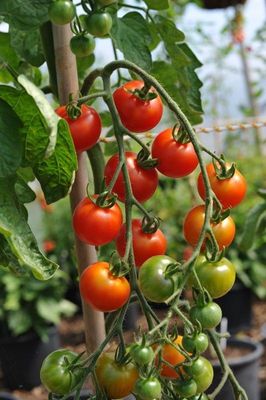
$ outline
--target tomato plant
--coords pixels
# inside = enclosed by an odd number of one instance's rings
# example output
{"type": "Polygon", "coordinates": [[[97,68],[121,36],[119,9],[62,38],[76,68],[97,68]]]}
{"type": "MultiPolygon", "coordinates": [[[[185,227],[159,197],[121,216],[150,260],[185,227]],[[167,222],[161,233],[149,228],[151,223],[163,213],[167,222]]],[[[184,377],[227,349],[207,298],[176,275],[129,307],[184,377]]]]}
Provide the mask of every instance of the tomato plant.
{"type": "Polygon", "coordinates": [[[188,175],[194,171],[198,165],[198,159],[193,146],[191,143],[183,143],[178,141],[173,138],[173,129],[166,129],[157,135],[152,144],[152,157],[158,160],[158,163],[156,167],[163,175],[174,178],[179,178],[184,177],[188,175]]]}
{"type": "Polygon", "coordinates": [[[110,312],[116,310],[124,305],[127,301],[130,295],[130,285],[127,279],[124,277],[115,276],[111,269],[110,263],[105,262],[96,262],[85,269],[81,275],[80,280],[80,290],[83,300],[102,312],[110,312]]]}
{"type": "MultiPolygon", "coordinates": [[[[147,201],[155,192],[157,188],[158,184],[158,176],[157,172],[155,168],[144,168],[139,165],[137,154],[133,152],[125,152],[126,166],[128,170],[129,175],[133,194],[138,201],[143,202],[147,201]]],[[[109,185],[118,166],[119,162],[119,155],[115,153],[108,161],[105,167],[105,171],[104,172],[106,184],[109,185]]],[[[112,190],[112,191],[118,195],[119,200],[125,202],[125,185],[123,176],[122,172],[120,172],[112,190]]]]}
{"type": "MultiPolygon", "coordinates": [[[[126,128],[133,132],[144,132],[152,129],[160,122],[163,112],[163,106],[159,95],[152,99],[142,98],[138,91],[136,94],[135,90],[140,91],[144,88],[144,82],[142,81],[134,80],[127,83],[115,90],[113,95],[114,101],[122,123],[126,128]]],[[[155,93],[154,89],[150,89],[148,93],[155,93]]]]}
{"type": "Polygon", "coordinates": [[[176,261],[168,256],[157,255],[159,256],[154,256],[145,261],[142,265],[139,272],[139,282],[140,288],[144,295],[147,299],[156,303],[161,303],[168,299],[172,295],[174,291],[177,286],[178,281],[178,277],[169,275],[169,273],[172,267],[176,266],[176,261]]]}
{"type": "Polygon", "coordinates": [[[70,47],[73,53],[78,57],[84,57],[88,56],[93,53],[93,52],[95,48],[95,41],[93,37],[89,35],[76,35],[78,36],[73,36],[70,41],[70,47]]]}
{"type": "MultiPolygon", "coordinates": [[[[185,218],[183,228],[184,236],[186,240],[190,245],[195,246],[199,239],[202,228],[204,223],[205,215],[205,206],[201,205],[195,207],[189,211],[185,218]]],[[[211,227],[216,240],[221,251],[225,247],[230,246],[235,236],[235,224],[232,217],[229,216],[218,223],[212,222],[211,227]]],[[[208,237],[208,233],[206,236],[208,237]]]]}
{"type": "MultiPolygon", "coordinates": [[[[236,169],[233,176],[229,178],[221,179],[217,177],[214,165],[211,163],[206,166],[207,173],[210,181],[211,187],[218,199],[221,203],[224,209],[235,207],[242,201],[245,196],[247,188],[246,180],[240,172],[236,169]]],[[[200,195],[202,199],[205,199],[205,189],[203,181],[202,173],[200,173],[198,179],[198,190],[200,195]]],[[[226,167],[229,167],[228,163],[226,167]]]]}
{"type": "Polygon", "coordinates": [[[123,364],[118,363],[115,359],[114,353],[110,353],[104,352],[98,360],[96,366],[96,375],[100,385],[105,391],[108,397],[112,399],[120,399],[127,396],[132,392],[136,382],[139,376],[138,371],[135,366],[131,363],[123,364]]]}
{"type": "Polygon", "coordinates": [[[86,30],[92,35],[96,37],[103,37],[109,34],[110,31],[112,27],[112,19],[111,15],[107,12],[95,12],[89,15],[88,15],[85,21],[86,25],[86,30]]]}
{"type": "MultiPolygon", "coordinates": [[[[133,252],[136,266],[140,267],[145,261],[153,256],[159,255],[163,255],[165,253],[167,245],[167,241],[164,235],[160,229],[158,229],[153,233],[147,233],[143,231],[142,225],[142,221],[139,219],[133,219],[132,224],[132,234],[133,252]]],[[[116,247],[119,254],[123,257],[125,253],[126,245],[126,226],[124,223],[116,240],[116,247]]]]}
{"type": "Polygon", "coordinates": [[[83,373],[81,369],[75,368],[71,368],[70,366],[77,358],[78,354],[66,349],[61,349],[53,352],[48,355],[43,362],[40,373],[41,380],[46,389],[58,395],[64,395],[72,392],[75,386],[78,384],[83,373]]]}
{"type": "Polygon", "coordinates": [[[58,25],[63,25],[67,24],[73,20],[75,16],[76,12],[76,10],[74,4],[69,0],[53,0],[50,5],[49,10],[49,14],[50,20],[54,23],[58,25]]]}
{"type": "Polygon", "coordinates": [[[77,152],[81,152],[89,149],[94,146],[97,142],[100,136],[101,130],[101,121],[99,116],[97,112],[93,108],[83,104],[81,107],[81,112],[80,116],[75,119],[70,118],[67,112],[66,106],[62,106],[56,109],[56,113],[63,118],[68,122],[75,148],[77,152]]]}
{"type": "Polygon", "coordinates": [[[161,390],[162,392],[160,381],[155,377],[151,377],[147,378],[139,378],[136,382],[133,393],[136,395],[139,400],[160,400],[162,395],[161,390]]]}
{"type": "MultiPolygon", "coordinates": [[[[85,197],[76,207],[73,214],[73,227],[79,239],[91,245],[98,246],[108,243],[115,239],[118,234],[123,222],[123,218],[121,210],[119,206],[115,203],[113,206],[104,208],[97,205],[92,199],[85,197]]],[[[97,199],[95,195],[94,200],[97,199]]]]}
{"type": "MultiPolygon", "coordinates": [[[[212,298],[218,298],[224,296],[227,292],[231,290],[235,281],[236,275],[236,270],[234,265],[226,258],[222,258],[221,260],[214,262],[210,262],[206,260],[201,263],[196,263],[196,272],[201,283],[204,288],[208,291],[212,298]]],[[[195,280],[194,281],[194,286],[197,286],[195,280]]]]}

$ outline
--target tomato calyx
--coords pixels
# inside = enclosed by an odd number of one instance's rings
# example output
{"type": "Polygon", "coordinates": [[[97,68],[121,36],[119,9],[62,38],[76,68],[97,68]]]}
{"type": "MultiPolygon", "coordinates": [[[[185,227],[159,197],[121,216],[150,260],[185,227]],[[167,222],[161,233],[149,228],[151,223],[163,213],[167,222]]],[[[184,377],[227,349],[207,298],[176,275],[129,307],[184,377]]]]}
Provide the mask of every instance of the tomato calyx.
{"type": "Polygon", "coordinates": [[[151,85],[147,83],[145,83],[143,87],[141,89],[137,89],[137,88],[133,90],[127,89],[126,90],[130,93],[139,98],[140,100],[145,101],[150,101],[155,99],[159,96],[158,95],[156,92],[151,90],[151,85]]]}
{"type": "Polygon", "coordinates": [[[120,365],[126,365],[130,363],[131,361],[131,356],[129,352],[126,352],[126,350],[124,344],[125,343],[120,343],[117,348],[115,352],[115,356],[114,357],[116,363],[120,365]]]}
{"type": "Polygon", "coordinates": [[[80,105],[77,104],[77,101],[73,100],[73,97],[71,93],[69,97],[69,102],[66,106],[66,110],[68,115],[70,119],[74,120],[80,117],[81,113],[82,113],[80,105]]]}
{"type": "Polygon", "coordinates": [[[224,180],[229,179],[233,177],[236,171],[236,167],[235,163],[233,163],[228,167],[226,166],[225,159],[223,155],[221,155],[219,161],[213,158],[212,160],[213,166],[218,180],[224,180]]]}
{"type": "Polygon", "coordinates": [[[176,124],[175,124],[172,130],[172,136],[175,141],[182,144],[186,144],[190,142],[190,139],[188,135],[186,130],[182,124],[178,123],[176,124]]]}
{"type": "Polygon", "coordinates": [[[145,233],[151,234],[156,232],[159,228],[160,224],[160,218],[153,216],[155,217],[149,217],[145,216],[142,221],[142,231],[145,233]]]}
{"type": "Polygon", "coordinates": [[[128,273],[130,269],[128,263],[119,257],[115,250],[111,255],[110,272],[116,277],[122,277],[128,274],[128,273]]]}
{"type": "MultiPolygon", "coordinates": [[[[102,208],[109,208],[113,207],[116,203],[117,197],[117,195],[113,193],[111,193],[107,190],[96,196],[96,201],[95,201],[95,197],[90,200],[94,201],[96,205],[102,208]]],[[[89,196],[88,196],[88,197],[92,198],[89,196]]]]}
{"type": "Polygon", "coordinates": [[[137,156],[137,161],[138,165],[144,169],[150,169],[156,167],[158,163],[158,160],[156,159],[150,158],[150,153],[148,149],[144,148],[141,149],[137,156]]]}
{"type": "Polygon", "coordinates": [[[217,243],[215,243],[215,238],[212,237],[212,236],[205,238],[205,254],[206,260],[210,262],[214,262],[214,263],[219,261],[224,257],[225,253],[225,247],[223,247],[223,249],[219,251],[217,251],[217,243]]]}
{"type": "Polygon", "coordinates": [[[181,267],[181,263],[177,262],[175,263],[169,263],[166,268],[164,273],[164,277],[166,278],[170,278],[177,273],[182,271],[181,267]]]}

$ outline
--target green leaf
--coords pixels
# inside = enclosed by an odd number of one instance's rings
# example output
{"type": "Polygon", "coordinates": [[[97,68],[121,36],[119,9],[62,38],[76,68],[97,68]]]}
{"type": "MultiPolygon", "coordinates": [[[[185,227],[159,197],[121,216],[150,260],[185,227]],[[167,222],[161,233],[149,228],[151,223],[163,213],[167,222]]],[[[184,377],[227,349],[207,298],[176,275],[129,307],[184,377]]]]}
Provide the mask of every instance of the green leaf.
{"type": "Polygon", "coordinates": [[[49,20],[48,11],[49,6],[52,0],[0,0],[0,15],[3,15],[9,23],[18,29],[24,30],[26,31],[38,28],[40,25],[49,20]]]}
{"type": "Polygon", "coordinates": [[[6,269],[6,268],[17,274],[20,274],[25,273],[25,269],[21,266],[17,258],[12,252],[9,245],[4,236],[0,234],[0,265],[1,267],[6,269]]]}
{"type": "Polygon", "coordinates": [[[78,307],[75,304],[68,300],[64,299],[63,299],[58,303],[59,307],[60,315],[68,318],[69,317],[70,317],[76,312],[78,307]]]}
{"type": "Polygon", "coordinates": [[[40,33],[39,29],[32,30],[27,32],[17,29],[11,25],[9,30],[10,34],[10,39],[11,45],[16,52],[20,57],[34,66],[39,67],[44,63],[45,59],[43,53],[41,41],[40,33]]]}
{"type": "Polygon", "coordinates": [[[28,314],[26,309],[19,309],[19,310],[11,312],[8,317],[8,326],[12,333],[17,336],[22,334],[26,332],[31,328],[32,324],[31,316],[28,314]]]}
{"type": "Polygon", "coordinates": [[[67,122],[61,118],[58,125],[58,135],[55,150],[51,156],[34,166],[33,170],[40,183],[48,204],[52,203],[66,196],[71,189],[75,176],[75,172],[77,169],[77,162],[76,155],[72,139],[69,133],[69,128],[67,122]]]}
{"type": "Polygon", "coordinates": [[[40,298],[37,300],[36,307],[37,311],[41,318],[42,318],[47,321],[55,324],[55,325],[59,323],[60,319],[60,309],[58,301],[56,299],[48,298],[40,298]]]}
{"type": "Polygon", "coordinates": [[[111,115],[109,111],[103,111],[105,112],[101,112],[100,115],[101,120],[103,128],[104,127],[110,127],[112,124],[112,119],[111,115]]]}
{"type": "Polygon", "coordinates": [[[24,207],[19,203],[14,190],[15,178],[11,179],[4,179],[0,178],[0,232],[5,238],[13,255],[17,258],[18,262],[23,268],[27,268],[38,279],[43,280],[47,280],[54,274],[58,267],[58,265],[48,259],[39,251],[37,243],[26,220],[25,211],[24,207]]]}
{"type": "Polygon", "coordinates": [[[190,61],[186,56],[180,49],[178,45],[185,41],[185,36],[183,32],[176,28],[175,24],[172,20],[159,15],[155,16],[156,27],[164,43],[166,50],[168,54],[171,58],[173,63],[179,68],[181,66],[188,65],[190,61]]]}
{"type": "Polygon", "coordinates": [[[21,203],[29,203],[35,200],[36,196],[34,191],[27,185],[27,183],[22,177],[18,176],[15,184],[15,191],[18,198],[21,203]]]}
{"type": "Polygon", "coordinates": [[[22,124],[16,113],[12,109],[9,104],[4,101],[0,99],[0,163],[0,178],[6,177],[14,174],[17,169],[20,165],[22,160],[22,143],[20,135],[20,131],[22,124]]]}
{"type": "Polygon", "coordinates": [[[121,51],[126,59],[133,62],[145,70],[150,71],[152,64],[151,54],[149,49],[149,45],[152,41],[150,33],[148,24],[142,16],[137,12],[131,12],[126,14],[121,18],[114,16],[113,19],[113,26],[111,32],[111,36],[113,39],[117,48],[121,51]]]}
{"type": "MultiPolygon", "coordinates": [[[[7,63],[16,70],[17,70],[20,61],[19,58],[14,50],[11,46],[9,33],[0,32],[0,82],[7,83],[8,83],[14,80],[14,79],[10,74],[6,68],[2,65],[3,61],[7,63]]],[[[1,3],[0,5],[0,10],[1,8],[1,3]]]]}
{"type": "Polygon", "coordinates": [[[33,165],[44,158],[49,142],[49,136],[48,127],[45,120],[39,111],[32,97],[28,95],[25,91],[18,90],[12,87],[6,86],[0,86],[0,97],[4,100],[11,106],[23,123],[23,127],[21,131],[22,140],[24,145],[24,165],[33,165]]]}
{"type": "Polygon", "coordinates": [[[148,8],[156,10],[164,10],[169,8],[169,0],[144,0],[148,7],[148,8]]]}
{"type": "Polygon", "coordinates": [[[266,201],[265,203],[259,204],[252,208],[248,214],[246,218],[244,226],[243,233],[240,240],[239,247],[241,250],[245,251],[252,247],[252,243],[253,244],[256,237],[256,235],[257,229],[266,212],[266,201]]]}

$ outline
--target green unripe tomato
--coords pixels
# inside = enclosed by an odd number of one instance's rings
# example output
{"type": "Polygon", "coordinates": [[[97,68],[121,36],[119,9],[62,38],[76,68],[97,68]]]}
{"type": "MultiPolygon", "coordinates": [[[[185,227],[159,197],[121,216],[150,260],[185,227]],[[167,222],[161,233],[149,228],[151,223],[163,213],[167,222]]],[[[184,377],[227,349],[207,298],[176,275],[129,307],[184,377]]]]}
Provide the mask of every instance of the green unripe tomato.
{"type": "Polygon", "coordinates": [[[148,346],[143,346],[140,344],[134,344],[130,349],[130,354],[135,363],[140,366],[144,366],[149,364],[153,361],[154,357],[154,352],[152,348],[148,346]]]}
{"type": "Polygon", "coordinates": [[[98,37],[102,37],[106,36],[110,32],[112,25],[112,19],[111,15],[107,12],[96,12],[87,16],[86,21],[86,30],[92,35],[98,37]]]}
{"type": "Polygon", "coordinates": [[[177,394],[183,398],[187,398],[186,399],[190,398],[196,394],[197,392],[197,384],[195,380],[191,379],[190,379],[186,381],[180,379],[179,381],[178,379],[175,385],[175,390],[177,394]]]}
{"type": "Polygon", "coordinates": [[[49,17],[51,21],[55,24],[60,25],[64,25],[70,23],[74,18],[76,14],[76,9],[74,4],[69,0],[54,0],[51,4],[48,10],[49,17]]]}
{"type": "Polygon", "coordinates": [[[196,353],[200,354],[206,351],[209,343],[207,335],[203,333],[199,333],[193,336],[184,335],[183,339],[182,340],[182,345],[187,352],[192,353],[196,352],[196,353]]]}
{"type": "Polygon", "coordinates": [[[206,391],[211,384],[212,383],[214,374],[212,365],[211,364],[207,359],[201,356],[199,358],[192,363],[193,364],[189,366],[184,365],[184,369],[187,374],[196,382],[197,386],[197,390],[196,394],[202,393],[202,392],[206,391]]]}
{"type": "Polygon", "coordinates": [[[88,56],[93,53],[93,52],[95,48],[95,39],[90,35],[79,35],[71,38],[70,43],[70,47],[72,52],[78,57],[84,57],[88,56]]]}
{"type": "Polygon", "coordinates": [[[133,392],[136,396],[138,400],[160,400],[162,395],[161,392],[161,385],[159,380],[155,377],[151,377],[147,378],[139,378],[136,383],[133,392]]]}
{"type": "Polygon", "coordinates": [[[209,302],[209,303],[203,306],[199,306],[197,305],[191,308],[190,313],[190,317],[192,322],[196,323],[197,319],[199,321],[202,327],[202,329],[210,329],[214,328],[221,322],[222,316],[222,312],[220,307],[217,303],[211,302],[209,302]]]}

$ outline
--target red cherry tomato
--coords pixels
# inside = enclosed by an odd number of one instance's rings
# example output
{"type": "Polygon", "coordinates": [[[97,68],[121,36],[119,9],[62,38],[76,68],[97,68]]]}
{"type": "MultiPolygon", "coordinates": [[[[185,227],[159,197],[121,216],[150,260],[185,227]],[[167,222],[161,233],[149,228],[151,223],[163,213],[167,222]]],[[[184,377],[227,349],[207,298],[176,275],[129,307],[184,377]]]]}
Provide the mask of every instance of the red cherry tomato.
{"type": "MultiPolygon", "coordinates": [[[[242,201],[245,196],[247,188],[247,184],[245,179],[241,173],[237,169],[234,175],[230,178],[221,180],[217,178],[214,167],[212,163],[211,163],[206,166],[207,173],[209,177],[210,183],[213,191],[222,205],[224,209],[236,207],[242,201]]],[[[202,199],[205,200],[205,189],[201,172],[198,178],[198,191],[202,199]]]]}
{"type": "Polygon", "coordinates": [[[153,142],[152,147],[152,157],[158,159],[158,163],[156,167],[163,175],[174,178],[180,178],[188,175],[195,170],[198,164],[198,159],[192,144],[190,143],[183,144],[175,140],[172,135],[172,129],[166,129],[166,130],[158,134],[153,142]]]}
{"type": "Polygon", "coordinates": [[[116,276],[111,272],[109,263],[105,262],[96,262],[85,269],[81,275],[80,280],[80,293],[85,302],[89,303],[95,308],[103,312],[110,312],[121,308],[127,301],[130,295],[130,285],[128,281],[125,277],[120,277],[116,276]]]}
{"type": "MultiPolygon", "coordinates": [[[[152,129],[160,122],[163,112],[163,107],[161,99],[158,95],[155,99],[149,100],[143,100],[132,92],[137,89],[140,90],[145,86],[143,81],[134,80],[127,83],[115,90],[113,95],[114,101],[122,123],[128,129],[133,132],[144,132],[152,129]]],[[[156,92],[153,88],[149,92],[156,92]]]]}
{"type": "Polygon", "coordinates": [[[99,116],[95,109],[84,104],[81,104],[81,114],[78,118],[74,119],[70,118],[67,113],[66,106],[61,106],[55,110],[58,115],[63,118],[68,122],[75,148],[77,152],[81,152],[89,149],[94,146],[97,142],[100,136],[101,130],[101,121],[99,116]]]}
{"type": "MultiPolygon", "coordinates": [[[[204,222],[205,214],[205,209],[204,205],[193,207],[185,217],[183,228],[184,236],[187,242],[193,246],[197,244],[201,231],[204,222]]],[[[212,223],[212,229],[220,249],[221,251],[225,247],[229,247],[234,238],[235,234],[235,224],[232,218],[230,216],[218,223],[212,223]]]]}
{"type": "MultiPolygon", "coordinates": [[[[128,171],[132,188],[133,194],[138,201],[144,202],[150,198],[154,193],[158,185],[158,174],[155,168],[151,168],[145,169],[138,165],[137,154],[133,152],[126,152],[125,155],[126,160],[126,164],[128,171]]],[[[115,153],[108,161],[105,168],[105,176],[106,184],[109,185],[117,167],[119,163],[119,155],[115,153]]],[[[123,175],[121,171],[115,184],[113,188],[113,193],[117,194],[120,201],[125,201],[125,187],[123,175]]]]}
{"type": "MultiPolygon", "coordinates": [[[[166,238],[159,228],[155,233],[144,233],[142,229],[142,221],[139,219],[133,219],[132,224],[133,245],[133,249],[136,266],[140,267],[146,260],[153,256],[158,255],[164,255],[166,250],[167,244],[166,238]]],[[[124,223],[116,240],[116,247],[118,252],[120,256],[124,256],[125,251],[126,247],[126,226],[124,223]]]]}
{"type": "Polygon", "coordinates": [[[91,245],[98,246],[108,243],[115,239],[119,232],[123,221],[122,213],[120,207],[116,204],[109,208],[103,208],[96,205],[90,198],[86,197],[77,206],[73,215],[73,227],[79,239],[91,245]]]}

